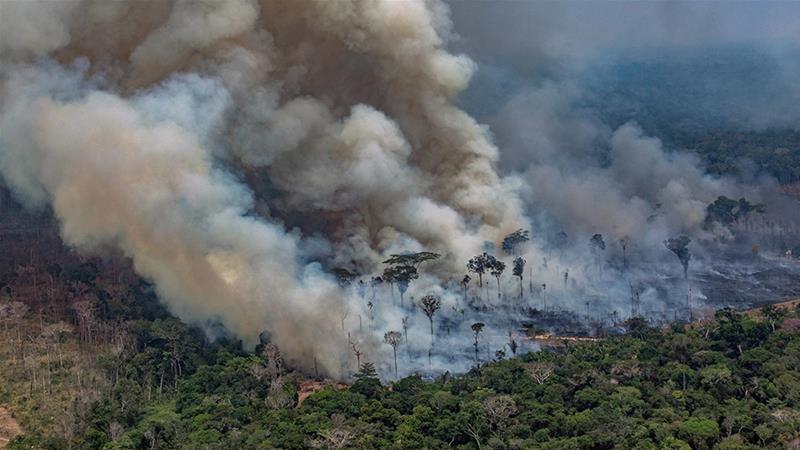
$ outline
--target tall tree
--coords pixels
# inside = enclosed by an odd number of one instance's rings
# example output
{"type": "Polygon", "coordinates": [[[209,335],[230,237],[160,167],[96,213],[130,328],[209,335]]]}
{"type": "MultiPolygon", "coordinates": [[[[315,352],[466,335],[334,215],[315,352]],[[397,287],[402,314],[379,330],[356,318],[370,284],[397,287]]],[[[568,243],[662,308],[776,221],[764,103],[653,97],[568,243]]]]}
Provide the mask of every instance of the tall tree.
{"type": "Polygon", "coordinates": [[[401,299],[401,306],[404,304],[404,295],[412,281],[418,278],[419,275],[415,266],[401,265],[399,266],[393,266],[385,268],[383,275],[383,280],[397,284],[401,299]]]}
{"type": "Polygon", "coordinates": [[[388,331],[384,336],[384,342],[389,345],[393,348],[394,357],[394,361],[395,377],[397,378],[398,374],[397,353],[396,354],[397,346],[402,338],[403,337],[401,333],[397,331],[388,331]]]}
{"type": "Polygon", "coordinates": [[[627,269],[628,265],[627,256],[627,250],[630,243],[630,239],[627,235],[622,237],[619,241],[620,247],[621,245],[623,260],[623,269],[627,269]]]}
{"type": "Polygon", "coordinates": [[[495,257],[485,252],[480,255],[478,255],[469,260],[467,264],[467,268],[470,272],[477,273],[479,277],[479,286],[483,288],[482,280],[482,276],[488,271],[497,278],[498,284],[498,296],[500,296],[499,277],[505,269],[505,264],[501,261],[497,260],[495,257]]]}
{"type": "Polygon", "coordinates": [[[410,283],[414,280],[418,278],[418,273],[416,268],[412,266],[397,266],[395,269],[395,279],[397,283],[400,294],[401,300],[401,306],[405,305],[404,304],[404,296],[409,287],[410,283]]]}
{"type": "Polygon", "coordinates": [[[490,265],[490,273],[497,279],[498,298],[501,298],[500,278],[506,267],[505,263],[491,256],[490,255],[491,260],[490,265]]]}
{"type": "Polygon", "coordinates": [[[513,356],[516,356],[518,347],[518,344],[516,340],[512,331],[508,331],[508,342],[507,344],[512,353],[513,356]]]}
{"type": "Polygon", "coordinates": [[[361,367],[361,356],[363,353],[360,346],[359,342],[355,342],[350,339],[350,336],[348,332],[348,340],[354,354],[357,359],[357,367],[361,367]]]}
{"type": "Polygon", "coordinates": [[[529,232],[523,229],[519,229],[509,234],[503,239],[502,246],[503,251],[508,255],[516,255],[519,247],[523,242],[529,241],[529,232]]]}
{"type": "Polygon", "coordinates": [[[680,235],[680,236],[666,240],[664,243],[667,249],[674,253],[679,260],[683,268],[684,274],[684,278],[688,280],[688,267],[691,256],[688,246],[692,239],[685,235],[680,235]]]}
{"type": "Polygon", "coordinates": [[[469,260],[466,266],[469,272],[478,274],[479,278],[479,287],[483,287],[482,281],[482,277],[485,272],[489,269],[490,265],[490,257],[485,251],[483,254],[477,255],[469,260]]]}
{"type": "Polygon", "coordinates": [[[547,297],[547,287],[546,283],[541,284],[542,289],[543,307],[543,311],[547,311],[547,301],[546,303],[547,297]]]}
{"type": "Polygon", "coordinates": [[[357,274],[345,268],[338,267],[331,270],[336,278],[340,286],[340,287],[344,288],[350,285],[354,281],[357,276],[357,274]]]}
{"type": "Polygon", "coordinates": [[[597,233],[592,236],[590,240],[591,247],[595,250],[602,251],[606,249],[606,245],[603,237],[602,234],[597,233]]]}
{"type": "Polygon", "coordinates": [[[467,299],[467,290],[470,280],[471,282],[471,277],[467,274],[466,273],[460,283],[463,289],[463,294],[464,300],[466,303],[467,299]]]}
{"type": "Polygon", "coordinates": [[[724,196],[719,196],[715,201],[707,206],[706,213],[705,226],[708,227],[715,222],[717,222],[723,225],[728,225],[745,218],[752,212],[761,213],[767,212],[764,204],[754,204],[742,197],[738,201],[724,196]]]}
{"type": "Polygon", "coordinates": [[[475,359],[476,365],[479,361],[478,357],[479,351],[479,334],[483,331],[485,324],[481,322],[476,322],[471,325],[471,328],[474,334],[474,343],[473,343],[475,354],[475,359]]]}
{"type": "Polygon", "coordinates": [[[434,335],[433,318],[434,314],[440,309],[441,305],[441,299],[438,295],[428,294],[420,299],[420,306],[422,310],[428,318],[430,323],[430,330],[432,339],[434,335]]]}
{"type": "Polygon", "coordinates": [[[396,282],[395,268],[390,266],[385,268],[382,274],[379,278],[384,282],[389,284],[389,288],[391,295],[393,304],[395,300],[394,293],[394,286],[396,282]]]}
{"type": "Polygon", "coordinates": [[[424,251],[422,252],[399,254],[392,254],[389,258],[382,263],[394,266],[411,266],[418,268],[421,263],[437,259],[441,256],[440,254],[431,252],[424,251]]]}
{"type": "Polygon", "coordinates": [[[590,247],[595,259],[597,265],[597,269],[598,273],[602,273],[603,261],[603,257],[602,255],[606,248],[606,244],[602,234],[597,233],[592,236],[590,240],[590,247]]]}
{"type": "Polygon", "coordinates": [[[526,262],[521,256],[514,259],[513,264],[513,275],[519,278],[520,292],[519,297],[522,298],[523,296],[523,281],[524,269],[526,262]]]}

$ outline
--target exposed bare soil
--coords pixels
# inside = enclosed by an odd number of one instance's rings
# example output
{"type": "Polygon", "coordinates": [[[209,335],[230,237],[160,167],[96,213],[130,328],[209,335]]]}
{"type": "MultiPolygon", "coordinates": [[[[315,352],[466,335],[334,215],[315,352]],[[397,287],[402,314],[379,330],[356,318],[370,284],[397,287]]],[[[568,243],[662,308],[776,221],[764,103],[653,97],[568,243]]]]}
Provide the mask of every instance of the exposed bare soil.
{"type": "Polygon", "coordinates": [[[318,380],[305,380],[300,383],[298,391],[298,407],[311,395],[316,392],[330,386],[334,387],[336,389],[344,389],[349,385],[342,383],[334,382],[330,380],[316,381],[318,380]]]}
{"type": "Polygon", "coordinates": [[[13,418],[9,410],[2,406],[0,406],[0,448],[5,447],[9,441],[23,433],[22,429],[18,422],[13,418]]]}

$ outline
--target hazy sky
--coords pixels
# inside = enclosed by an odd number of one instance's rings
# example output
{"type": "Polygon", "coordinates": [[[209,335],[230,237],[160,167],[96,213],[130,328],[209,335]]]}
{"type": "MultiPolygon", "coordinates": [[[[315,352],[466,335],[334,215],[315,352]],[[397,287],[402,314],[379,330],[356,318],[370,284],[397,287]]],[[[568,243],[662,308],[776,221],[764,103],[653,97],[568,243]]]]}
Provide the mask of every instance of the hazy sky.
{"type": "MultiPolygon", "coordinates": [[[[560,95],[571,95],[574,102],[583,102],[587,94],[601,94],[611,89],[624,96],[637,89],[649,95],[638,108],[674,108],[667,113],[695,120],[693,113],[716,118],[724,117],[746,127],[795,126],[800,122],[800,109],[796,107],[800,94],[800,1],[509,1],[448,0],[452,14],[454,36],[450,44],[453,51],[466,53],[478,63],[478,71],[462,100],[471,113],[485,121],[517,93],[531,88],[538,89],[545,80],[563,84],[555,91],[560,95]],[[578,94],[568,92],[573,84],[580,88],[578,94]]],[[[631,98],[616,98],[616,104],[625,106],[631,98]]],[[[643,120],[632,115],[629,120],[643,120]]]]}
{"type": "Polygon", "coordinates": [[[732,1],[697,2],[675,1],[573,1],[560,2],[540,1],[509,1],[449,0],[455,31],[459,36],[452,46],[478,57],[503,57],[524,55],[531,57],[575,56],[608,48],[620,48],[681,45],[709,45],[735,43],[790,43],[800,40],[800,2],[732,1]]]}

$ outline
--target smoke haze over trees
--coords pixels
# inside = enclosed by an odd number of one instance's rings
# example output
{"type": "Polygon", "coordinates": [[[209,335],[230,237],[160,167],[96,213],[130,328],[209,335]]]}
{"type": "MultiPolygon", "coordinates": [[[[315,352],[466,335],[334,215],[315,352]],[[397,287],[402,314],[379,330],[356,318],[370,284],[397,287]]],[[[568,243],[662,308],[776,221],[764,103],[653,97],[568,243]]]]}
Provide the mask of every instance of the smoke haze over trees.
{"type": "MultiPolygon", "coordinates": [[[[488,3],[423,1],[223,0],[158,2],[66,0],[60,1],[0,2],[0,179],[29,210],[53,212],[65,242],[83,254],[128,259],[174,315],[216,337],[230,333],[252,350],[265,330],[291,366],[341,377],[353,372],[352,354],[376,364],[379,374],[396,373],[396,349],[417,360],[432,339],[466,343],[460,351],[471,354],[471,322],[483,324],[473,342],[503,339],[527,309],[581,309],[589,300],[604,296],[606,319],[627,310],[630,286],[643,284],[642,298],[652,310],[666,310],[674,292],[652,280],[673,275],[674,257],[663,243],[676,235],[691,237],[693,270],[711,266],[719,249],[750,247],[754,233],[768,229],[770,257],[796,245],[789,225],[800,220],[790,200],[777,191],[778,182],[795,181],[797,96],[795,69],[782,43],[797,37],[798,7],[776,3],[763,10],[747,2],[722,13],[711,4],[614,4],[604,13],[589,3],[579,8],[544,2],[501,2],[499,9],[488,3]],[[713,150],[721,144],[701,133],[711,130],[732,139],[732,125],[751,136],[730,155],[713,150]],[[752,214],[725,213],[726,204],[709,205],[720,198],[745,199],[764,208],[752,214]],[[767,131],[781,137],[781,148],[766,152],[760,140],[767,131]],[[673,53],[693,70],[659,70],[673,53]],[[689,96],[718,99],[690,115],[689,96]],[[736,50],[740,38],[758,35],[746,53],[736,50]],[[642,92],[655,75],[664,75],[654,94],[642,92]],[[742,87],[754,72],[762,82],[754,92],[742,87]],[[420,312],[419,299],[437,298],[436,307],[420,312]],[[496,296],[490,292],[483,275],[496,277],[496,296]],[[725,46],[709,63],[697,56],[725,46]],[[718,80],[716,91],[702,90],[708,79],[718,80]],[[732,60],[738,61],[729,72],[714,67],[732,60]],[[743,21],[765,33],[741,31],[743,21]],[[768,93],[778,105],[758,103],[768,93]],[[637,36],[636,48],[622,48],[637,36]]],[[[459,366],[445,356],[428,354],[428,368],[444,369],[459,366]]],[[[422,364],[414,360],[400,370],[415,370],[422,364]]]]}

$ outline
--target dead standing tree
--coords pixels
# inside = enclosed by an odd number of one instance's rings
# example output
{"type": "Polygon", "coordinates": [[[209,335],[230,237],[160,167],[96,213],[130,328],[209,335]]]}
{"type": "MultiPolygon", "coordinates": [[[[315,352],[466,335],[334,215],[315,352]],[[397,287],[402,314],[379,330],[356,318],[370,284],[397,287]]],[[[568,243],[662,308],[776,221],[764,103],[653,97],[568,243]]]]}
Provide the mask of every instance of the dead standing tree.
{"type": "Polygon", "coordinates": [[[602,274],[603,258],[603,253],[606,248],[606,244],[602,234],[597,233],[592,236],[590,240],[590,247],[595,259],[595,262],[597,265],[598,274],[602,274]]]}
{"type": "Polygon", "coordinates": [[[525,368],[528,375],[538,384],[542,384],[554,373],[555,369],[555,365],[549,362],[543,362],[535,362],[528,364],[525,368]]]}
{"type": "Polygon", "coordinates": [[[626,235],[619,240],[619,244],[620,244],[622,250],[623,264],[623,270],[627,270],[628,266],[627,254],[627,250],[630,243],[630,238],[626,235]]]}
{"type": "Polygon", "coordinates": [[[395,376],[397,379],[398,375],[397,352],[397,347],[402,338],[402,334],[397,331],[388,331],[384,336],[384,342],[389,345],[393,348],[395,376]]]}
{"type": "Polygon", "coordinates": [[[92,332],[94,327],[94,306],[92,302],[88,300],[84,300],[73,303],[72,307],[76,314],[78,325],[80,341],[86,344],[92,344],[93,338],[92,332]]]}
{"type": "Polygon", "coordinates": [[[486,398],[483,402],[483,407],[485,415],[489,423],[493,433],[496,439],[505,444],[503,438],[505,434],[505,430],[511,417],[515,415],[518,411],[516,403],[510,395],[499,395],[486,398]]]}
{"type": "Polygon", "coordinates": [[[359,342],[355,342],[350,339],[350,336],[348,332],[348,340],[352,350],[357,360],[357,367],[361,367],[361,356],[363,353],[360,346],[359,342]]]}
{"type": "Polygon", "coordinates": [[[687,304],[689,315],[689,321],[693,320],[691,301],[692,294],[691,285],[689,285],[688,274],[688,266],[691,258],[691,254],[688,248],[688,246],[691,240],[687,235],[682,235],[675,238],[670,238],[664,242],[665,246],[678,258],[683,268],[684,276],[687,286],[687,304]]]}
{"type": "Polygon", "coordinates": [[[339,450],[348,446],[357,436],[356,431],[345,424],[345,416],[338,414],[331,415],[331,424],[329,428],[318,432],[319,438],[310,440],[308,443],[311,448],[317,448],[329,450],[339,450]]]}
{"type": "MultiPolygon", "coordinates": [[[[9,322],[16,330],[16,343],[15,350],[12,350],[13,359],[16,365],[17,360],[17,355],[21,350],[21,358],[25,360],[25,347],[23,344],[21,332],[23,327],[21,322],[30,309],[25,303],[16,301],[10,303],[0,304],[0,314],[3,318],[6,337],[8,337],[9,322]]],[[[12,339],[8,339],[9,343],[12,339]]]]}
{"type": "Polygon", "coordinates": [[[508,342],[507,344],[513,356],[516,356],[518,347],[518,344],[516,340],[512,331],[508,331],[508,342]]]}
{"type": "Polygon", "coordinates": [[[467,300],[467,291],[470,280],[471,282],[471,277],[467,274],[466,273],[460,283],[463,289],[463,296],[465,303],[467,300]]]}
{"type": "Polygon", "coordinates": [[[473,343],[475,354],[475,358],[476,366],[479,362],[479,334],[483,331],[485,324],[481,322],[476,322],[471,325],[471,328],[474,334],[474,343],[473,343]]]}

